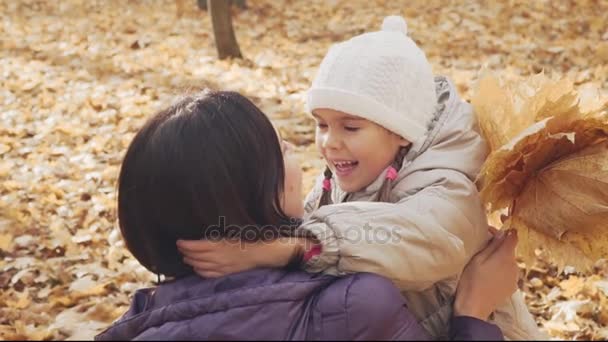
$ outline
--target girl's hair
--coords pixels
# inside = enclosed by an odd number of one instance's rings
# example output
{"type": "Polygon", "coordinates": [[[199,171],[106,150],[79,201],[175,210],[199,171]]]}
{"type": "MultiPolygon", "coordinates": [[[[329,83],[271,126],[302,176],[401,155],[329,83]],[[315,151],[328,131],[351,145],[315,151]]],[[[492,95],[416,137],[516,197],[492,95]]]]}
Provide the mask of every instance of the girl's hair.
{"type": "Polygon", "coordinates": [[[118,209],[119,225],[127,247],[139,262],[150,271],[170,277],[178,277],[192,273],[192,269],[184,263],[176,245],[177,239],[202,239],[230,237],[248,241],[255,241],[289,234],[296,224],[281,209],[284,179],[283,157],[277,135],[270,121],[251,101],[235,92],[205,92],[187,96],[177,103],[159,112],[146,123],[135,136],[124,157],[118,181],[118,209]]]}
{"type": "MultiPolygon", "coordinates": [[[[323,205],[332,204],[331,195],[331,188],[329,185],[333,175],[330,169],[327,166],[324,172],[323,192],[319,201],[318,209],[323,205]]],[[[392,177],[386,177],[378,191],[375,201],[380,202],[390,202],[390,194],[395,181],[392,177]]],[[[405,157],[408,152],[410,147],[401,147],[398,151],[396,156],[391,166],[395,171],[399,171],[403,164],[405,157]]]]}

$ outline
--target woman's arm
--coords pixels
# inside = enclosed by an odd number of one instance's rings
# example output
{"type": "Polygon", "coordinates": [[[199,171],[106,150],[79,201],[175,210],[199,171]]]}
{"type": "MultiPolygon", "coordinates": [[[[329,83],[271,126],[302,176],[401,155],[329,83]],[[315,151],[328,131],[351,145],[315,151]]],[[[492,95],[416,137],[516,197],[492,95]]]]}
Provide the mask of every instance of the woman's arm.
{"type": "Polygon", "coordinates": [[[454,316],[468,316],[486,320],[494,310],[517,290],[517,281],[519,274],[515,253],[515,247],[517,243],[517,230],[499,231],[483,250],[476,254],[474,258],[468,263],[459,281],[454,304],[454,316]]]}
{"type": "MultiPolygon", "coordinates": [[[[504,340],[503,334],[497,326],[486,321],[491,313],[515,291],[519,272],[515,258],[515,248],[517,241],[516,233],[507,234],[498,233],[484,249],[473,257],[465,268],[458,285],[449,334],[449,340],[504,340]]],[[[430,340],[431,338],[409,311],[398,289],[386,279],[378,276],[361,274],[350,286],[346,296],[349,322],[348,338],[360,340],[430,340]],[[375,293],[372,300],[368,294],[375,293]]]]}
{"type": "MultiPolygon", "coordinates": [[[[350,340],[431,340],[432,336],[420,325],[415,317],[409,310],[398,289],[388,280],[378,276],[366,274],[357,274],[359,280],[353,282],[346,296],[346,306],[348,320],[343,337],[350,340]],[[375,295],[370,299],[370,293],[375,295]]],[[[503,334],[497,326],[477,317],[467,316],[454,316],[450,322],[449,339],[457,341],[464,340],[470,341],[475,340],[503,340],[503,334]]],[[[335,338],[336,332],[329,331],[327,336],[321,336],[328,339],[335,338]]],[[[461,309],[474,311],[479,308],[472,308],[461,307],[461,309]]]]}
{"type": "Polygon", "coordinates": [[[453,316],[450,327],[449,339],[453,341],[493,341],[504,340],[503,334],[499,327],[486,321],[467,316],[453,316]]]}
{"type": "Polygon", "coordinates": [[[451,326],[450,333],[450,340],[503,340],[503,335],[499,328],[485,321],[500,304],[504,302],[516,291],[519,272],[515,255],[515,249],[517,242],[517,231],[511,231],[497,233],[485,248],[476,255],[472,259],[467,265],[459,281],[454,307],[454,315],[451,326]]]}

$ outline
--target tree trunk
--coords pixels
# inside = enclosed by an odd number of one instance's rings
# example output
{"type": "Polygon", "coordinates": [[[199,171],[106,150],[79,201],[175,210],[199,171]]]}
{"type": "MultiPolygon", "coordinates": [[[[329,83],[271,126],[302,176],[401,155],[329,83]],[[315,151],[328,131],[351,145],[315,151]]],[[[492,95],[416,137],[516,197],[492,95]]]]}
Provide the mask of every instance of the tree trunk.
{"type": "Polygon", "coordinates": [[[229,57],[238,58],[242,58],[239,46],[234,33],[230,9],[230,2],[225,0],[208,0],[207,4],[213,27],[215,42],[219,58],[222,59],[229,57]]]}
{"type": "Polygon", "coordinates": [[[180,18],[184,15],[185,11],[185,5],[186,7],[185,0],[175,0],[176,10],[176,17],[180,18]]]}
{"type": "Polygon", "coordinates": [[[231,2],[235,4],[236,4],[236,6],[242,9],[247,9],[246,0],[232,0],[231,2]]]}
{"type": "MultiPolygon", "coordinates": [[[[247,7],[246,0],[225,0],[227,1],[232,4],[232,3],[236,4],[239,8],[244,9],[248,8],[247,7]]],[[[197,0],[197,4],[199,8],[199,9],[207,11],[207,0],[197,0]]]]}

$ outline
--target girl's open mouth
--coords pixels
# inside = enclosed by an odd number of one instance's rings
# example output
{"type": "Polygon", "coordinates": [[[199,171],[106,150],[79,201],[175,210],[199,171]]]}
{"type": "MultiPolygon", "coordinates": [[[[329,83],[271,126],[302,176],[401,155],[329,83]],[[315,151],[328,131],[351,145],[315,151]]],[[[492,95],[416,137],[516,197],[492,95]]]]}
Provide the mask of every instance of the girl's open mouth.
{"type": "Polygon", "coordinates": [[[358,161],[335,161],[337,162],[333,162],[334,166],[335,167],[337,176],[342,177],[349,176],[347,175],[351,174],[358,165],[358,161]]]}

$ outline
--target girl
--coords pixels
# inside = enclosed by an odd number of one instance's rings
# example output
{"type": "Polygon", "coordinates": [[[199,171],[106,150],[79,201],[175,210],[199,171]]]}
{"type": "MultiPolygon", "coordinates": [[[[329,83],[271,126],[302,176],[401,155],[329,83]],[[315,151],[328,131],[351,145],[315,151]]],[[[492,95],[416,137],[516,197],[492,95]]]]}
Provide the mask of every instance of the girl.
{"type": "MultiPolygon", "coordinates": [[[[487,146],[478,132],[471,107],[459,98],[453,85],[444,77],[434,77],[425,55],[407,35],[406,22],[400,17],[386,17],[381,31],[364,34],[333,46],[324,59],[307,97],[307,107],[317,122],[316,143],[328,166],[305,201],[306,219],[299,229],[314,236],[320,247],[306,250],[303,267],[306,271],[342,275],[358,272],[373,272],[389,278],[402,291],[410,309],[433,336],[445,339],[458,277],[467,261],[487,243],[487,218],[474,181],[487,153],[487,146]]],[[[185,241],[179,243],[186,257],[185,261],[203,276],[217,276],[254,267],[243,256],[244,251],[222,243],[185,241]]],[[[517,339],[543,338],[519,293],[515,293],[510,302],[493,315],[507,338],[517,339]]],[[[250,246],[255,249],[299,248],[275,242],[250,246]]]]}

